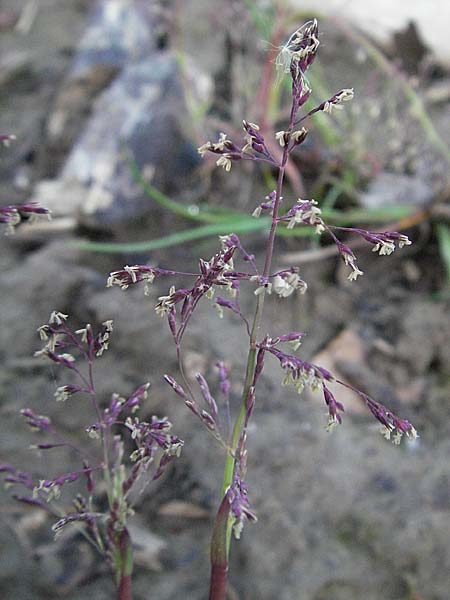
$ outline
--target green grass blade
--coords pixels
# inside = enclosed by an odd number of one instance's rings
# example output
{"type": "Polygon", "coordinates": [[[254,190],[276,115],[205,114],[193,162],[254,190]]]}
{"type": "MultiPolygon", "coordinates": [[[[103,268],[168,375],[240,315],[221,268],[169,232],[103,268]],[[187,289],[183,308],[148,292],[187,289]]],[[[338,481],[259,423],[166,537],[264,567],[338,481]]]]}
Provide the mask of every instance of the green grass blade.
{"type": "Polygon", "coordinates": [[[269,40],[271,36],[272,29],[274,20],[273,17],[273,9],[271,8],[264,10],[256,5],[253,0],[242,0],[247,9],[250,15],[252,20],[255,27],[265,40],[269,40]]]}
{"type": "Polygon", "coordinates": [[[362,224],[382,224],[388,222],[397,221],[405,218],[409,216],[413,213],[411,207],[400,205],[393,205],[393,206],[370,209],[352,209],[347,211],[331,209],[325,209],[322,211],[325,221],[329,222],[334,225],[347,226],[362,224]]]}
{"type": "Polygon", "coordinates": [[[436,225],[436,235],[437,237],[440,255],[447,275],[447,283],[450,284],[450,230],[449,226],[441,223],[436,225]]]}
{"type": "Polygon", "coordinates": [[[149,183],[144,179],[134,158],[128,152],[125,158],[130,169],[132,176],[143,192],[158,204],[167,210],[174,214],[191,220],[203,222],[217,222],[221,218],[206,211],[201,211],[197,212],[186,206],[178,202],[173,200],[154,186],[149,183]]]}
{"type": "Polygon", "coordinates": [[[222,221],[218,223],[197,227],[169,235],[162,238],[147,241],[132,243],[108,243],[76,241],[70,244],[79,249],[97,252],[108,253],[139,253],[174,246],[215,235],[227,234],[231,232],[240,233],[246,233],[263,229],[269,227],[270,223],[269,219],[252,219],[245,219],[222,221]]]}
{"type": "MultiPolygon", "coordinates": [[[[105,253],[139,253],[174,246],[216,235],[223,235],[232,232],[240,234],[268,230],[270,226],[270,218],[266,217],[256,219],[243,214],[236,217],[223,219],[219,222],[190,229],[152,240],[133,243],[112,243],[77,241],[69,243],[71,246],[83,250],[105,253]]],[[[327,209],[323,213],[325,218],[337,225],[350,225],[354,223],[381,223],[387,220],[395,220],[403,218],[411,214],[411,210],[405,206],[395,207],[371,210],[356,209],[351,211],[345,212],[327,209]]],[[[312,237],[316,235],[311,227],[288,229],[281,223],[277,233],[283,237],[312,237]]]]}

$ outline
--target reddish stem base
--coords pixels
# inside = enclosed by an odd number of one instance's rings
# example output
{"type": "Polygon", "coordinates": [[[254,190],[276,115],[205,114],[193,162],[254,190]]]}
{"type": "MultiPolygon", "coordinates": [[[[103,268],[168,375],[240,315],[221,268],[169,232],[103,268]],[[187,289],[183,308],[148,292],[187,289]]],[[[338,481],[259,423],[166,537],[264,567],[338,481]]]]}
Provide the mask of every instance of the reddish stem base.
{"type": "Polygon", "coordinates": [[[211,569],[210,591],[209,596],[209,600],[226,600],[227,576],[228,567],[219,565],[214,565],[211,569]]]}
{"type": "Polygon", "coordinates": [[[132,600],[132,580],[131,575],[124,575],[121,579],[118,589],[117,600],[132,600]]]}

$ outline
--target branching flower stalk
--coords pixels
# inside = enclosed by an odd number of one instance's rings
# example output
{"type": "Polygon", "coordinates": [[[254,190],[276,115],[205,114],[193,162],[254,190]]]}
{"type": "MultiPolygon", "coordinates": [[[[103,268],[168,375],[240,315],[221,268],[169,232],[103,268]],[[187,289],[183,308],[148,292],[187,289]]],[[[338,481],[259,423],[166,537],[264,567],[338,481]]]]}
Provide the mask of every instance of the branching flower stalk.
{"type": "Polygon", "coordinates": [[[50,218],[50,210],[34,202],[27,202],[21,204],[0,206],[0,224],[6,224],[6,233],[10,234],[14,233],[15,228],[25,217],[28,221],[44,216],[50,218]]]}
{"type": "Polygon", "coordinates": [[[112,321],[105,321],[96,335],[90,324],[73,332],[67,325],[67,315],[54,310],[47,324],[37,329],[45,346],[35,354],[47,358],[71,373],[73,382],[56,388],[55,397],[57,402],[75,401],[74,396],[85,396],[90,400],[95,420],[87,425],[84,435],[92,439],[93,453],[84,445],[78,446],[66,440],[54,427],[49,417],[40,415],[28,408],[21,411],[31,429],[46,436],[46,440],[31,447],[40,452],[65,447],[69,448],[76,454],[82,468],[42,480],[36,486],[31,475],[6,464],[0,464],[6,485],[24,487],[26,492],[12,496],[20,502],[42,508],[56,519],[52,529],[57,537],[69,526],[77,526],[84,536],[108,562],[114,575],[118,600],[132,600],[132,581],[133,559],[132,543],[127,526],[127,519],[133,512],[134,501],[151,481],[160,477],[168,463],[180,454],[184,442],[171,432],[172,424],[165,418],[152,417],[150,422],[139,419],[136,415],[141,403],[147,399],[149,384],[140,385],[127,399],[113,393],[107,408],[101,409],[94,382],[94,361],[108,349],[113,326],[112,321]],[[73,510],[68,511],[59,500],[63,489],[68,483],[85,479],[86,495],[78,493],[72,501],[73,510]],[[124,434],[130,438],[136,447],[128,458],[125,453],[124,434]],[[96,508],[102,501],[102,488],[106,489],[107,510],[103,512],[96,508]]]}
{"type": "Polygon", "coordinates": [[[259,270],[255,257],[247,252],[235,234],[221,236],[221,249],[208,261],[200,259],[198,273],[182,273],[148,265],[127,266],[110,274],[108,286],[118,285],[123,289],[144,282],[146,291],[156,277],[173,276],[193,277],[192,287],[177,289],[172,285],[167,296],[161,296],[155,308],[157,314],[167,318],[176,349],[183,387],[169,374],[164,379],[227,452],[220,503],[213,529],[211,545],[211,559],[210,600],[225,600],[231,536],[239,538],[244,522],[257,520],[250,506],[245,480],[247,459],[247,429],[255,407],[257,386],[268,354],[278,360],[284,373],[283,385],[293,385],[300,394],[305,387],[322,392],[328,412],[328,431],[341,423],[344,407],[333,395],[331,386],[337,384],[353,390],[380,424],[383,435],[398,445],[404,435],[411,440],[417,437],[416,431],[409,421],[401,419],[380,403],[348,384],[338,380],[327,370],[303,359],[295,353],[304,334],[296,331],[274,336],[267,334],[259,337],[265,296],[273,292],[284,299],[296,291],[304,293],[307,287],[295,266],[272,274],[271,269],[277,228],[280,223],[289,228],[300,226],[313,227],[317,235],[328,234],[336,245],[341,258],[350,269],[348,280],[353,281],[362,274],[353,251],[338,238],[339,232],[357,233],[381,255],[390,255],[397,245],[401,247],[411,243],[405,235],[397,232],[370,232],[366,230],[331,226],[324,222],[316,201],[299,199],[282,213],[283,187],[286,167],[291,152],[306,139],[308,131],[299,125],[318,112],[330,112],[344,108],[343,104],[353,98],[353,89],[343,89],[304,115],[298,113],[312,92],[304,74],[314,61],[319,45],[318,22],[313,19],[295,32],[282,49],[276,64],[285,73],[290,75],[292,83],[292,101],[289,121],[285,130],[276,133],[275,137],[283,150],[279,162],[273,157],[257,124],[243,120],[245,145],[237,145],[222,132],[217,142],[207,142],[198,149],[201,155],[218,154],[217,165],[230,172],[233,162],[244,160],[268,163],[277,171],[277,186],[252,213],[256,218],[264,212],[271,214],[271,226],[266,246],[263,269],[259,270]],[[248,351],[242,399],[231,433],[224,425],[223,412],[230,415],[229,390],[229,371],[222,362],[217,364],[225,412],[216,402],[203,375],[196,374],[200,395],[194,390],[183,369],[181,344],[191,317],[202,298],[212,300],[221,317],[226,308],[241,320],[248,339],[248,351]],[[254,285],[255,305],[253,317],[249,318],[242,312],[240,304],[240,285],[245,282],[254,285]],[[242,271],[235,268],[234,261],[238,257],[248,266],[242,271]],[[285,350],[286,344],[293,346],[292,354],[285,350]],[[227,297],[215,294],[224,291],[227,297]]]}

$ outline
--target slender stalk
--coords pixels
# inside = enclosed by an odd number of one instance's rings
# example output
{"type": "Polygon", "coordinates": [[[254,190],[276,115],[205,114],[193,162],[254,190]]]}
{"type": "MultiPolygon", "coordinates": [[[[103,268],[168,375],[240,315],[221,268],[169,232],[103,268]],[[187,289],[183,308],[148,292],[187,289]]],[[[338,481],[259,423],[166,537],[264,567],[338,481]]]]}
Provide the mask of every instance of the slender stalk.
{"type": "MultiPolygon", "coordinates": [[[[225,494],[232,482],[236,461],[236,452],[245,418],[248,396],[253,382],[255,369],[257,346],[257,333],[261,323],[265,294],[264,288],[258,297],[251,329],[245,379],[240,410],[234,425],[230,445],[230,452],[227,456],[224,471],[222,490],[223,499],[216,518],[211,544],[211,560],[212,564],[209,600],[225,600],[229,552],[231,542],[232,522],[229,513],[224,527],[222,511],[224,502],[228,503],[225,494]],[[221,563],[213,561],[220,554],[221,563]],[[222,553],[225,547],[225,554],[222,553]]],[[[282,200],[282,191],[286,165],[289,154],[289,147],[286,143],[279,167],[275,199],[272,214],[272,221],[266,249],[263,277],[268,279],[272,261],[277,225],[278,210],[282,200]]],[[[295,114],[293,105],[291,113],[289,132],[293,130],[295,114]]]]}
{"type": "Polygon", "coordinates": [[[229,520],[230,507],[227,496],[224,496],[220,505],[214,525],[213,529],[211,545],[211,572],[209,600],[225,600],[226,594],[228,567],[228,550],[227,546],[228,540],[227,532],[229,520]]]}
{"type": "Polygon", "coordinates": [[[103,422],[102,421],[102,417],[95,389],[93,373],[93,357],[90,353],[88,356],[88,371],[89,391],[92,401],[95,412],[99,423],[103,422]]]}
{"type": "Polygon", "coordinates": [[[122,576],[119,586],[118,591],[118,600],[132,600],[132,582],[131,575],[126,576],[122,576]]]}
{"type": "Polygon", "coordinates": [[[109,428],[103,427],[103,420],[95,389],[93,371],[93,358],[92,353],[88,355],[88,374],[89,392],[97,417],[98,421],[101,426],[101,431],[100,431],[104,465],[103,470],[104,480],[106,484],[106,490],[109,507],[112,508],[113,502],[113,495],[111,481],[109,461],[109,428]]]}
{"type": "Polygon", "coordinates": [[[131,541],[129,534],[125,527],[120,534],[117,550],[117,578],[118,582],[117,593],[117,600],[132,600],[132,581],[133,559],[133,555],[131,541]]]}
{"type": "MultiPolygon", "coordinates": [[[[234,426],[230,445],[232,452],[236,449],[245,415],[247,398],[253,380],[256,355],[256,337],[260,324],[263,309],[265,294],[264,289],[260,295],[259,293],[251,330],[249,349],[247,361],[246,374],[240,410],[234,426]]],[[[286,165],[288,157],[288,147],[286,146],[283,153],[282,161],[280,165],[277,183],[276,196],[272,216],[272,222],[267,245],[263,275],[266,279],[269,276],[273,253],[276,232],[278,211],[281,201],[281,197],[286,165]]],[[[234,459],[232,455],[229,455],[226,462],[222,490],[222,496],[228,487],[231,484],[234,466],[234,459]]]]}

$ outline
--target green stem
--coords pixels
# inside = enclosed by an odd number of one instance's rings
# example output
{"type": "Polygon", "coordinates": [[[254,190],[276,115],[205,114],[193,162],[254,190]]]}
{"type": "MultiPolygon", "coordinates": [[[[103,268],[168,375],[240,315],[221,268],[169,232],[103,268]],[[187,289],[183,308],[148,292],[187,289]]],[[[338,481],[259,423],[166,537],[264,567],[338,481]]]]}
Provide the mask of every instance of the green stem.
{"type": "Polygon", "coordinates": [[[262,312],[264,301],[264,292],[259,295],[253,321],[250,339],[250,345],[247,359],[246,374],[243,391],[241,407],[234,425],[230,445],[231,451],[227,456],[224,472],[222,491],[222,497],[232,481],[234,467],[234,452],[237,447],[246,411],[246,403],[249,391],[253,380],[256,357],[256,333],[259,326],[260,317],[262,312]]]}
{"type": "MultiPolygon", "coordinates": [[[[235,455],[241,434],[242,427],[245,419],[248,396],[254,377],[257,346],[256,338],[262,316],[265,294],[265,288],[259,294],[252,324],[246,370],[241,406],[234,425],[230,445],[230,451],[227,456],[224,471],[222,490],[222,496],[225,500],[226,491],[232,483],[235,466],[235,455]]],[[[263,276],[265,278],[269,277],[276,233],[278,212],[281,201],[281,197],[286,165],[289,153],[287,144],[284,149],[283,156],[279,169],[275,201],[272,216],[272,221],[266,251],[263,276]]],[[[230,514],[227,519],[226,528],[224,532],[226,543],[226,564],[227,566],[231,542],[232,524],[232,517],[230,514]]],[[[291,115],[290,131],[293,126],[293,115],[291,115]]],[[[215,540],[213,535],[212,546],[215,540]]]]}
{"type": "MultiPolygon", "coordinates": [[[[225,464],[222,488],[222,500],[215,521],[211,543],[211,575],[209,600],[225,600],[227,576],[233,519],[226,492],[232,484],[237,458],[237,449],[241,438],[242,428],[245,422],[250,389],[254,383],[257,348],[257,335],[262,316],[266,290],[264,286],[258,295],[250,336],[245,379],[241,405],[233,430],[230,445],[225,464]]],[[[290,144],[286,143],[283,150],[282,160],[279,166],[270,230],[266,248],[264,267],[262,278],[265,285],[269,278],[276,235],[279,209],[282,199],[282,191],[290,144]]],[[[298,108],[295,97],[293,97],[288,130],[288,139],[294,128],[295,119],[298,108]]]]}

